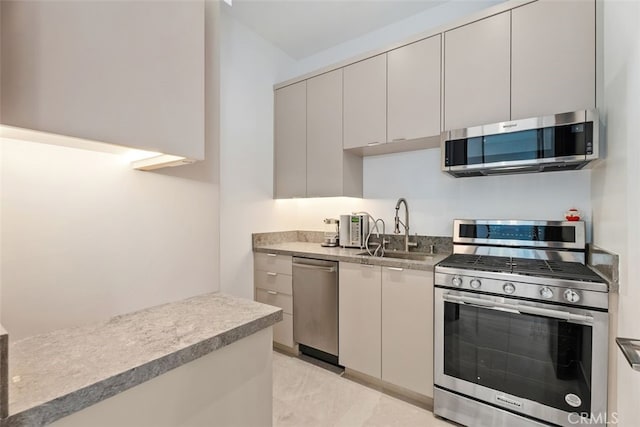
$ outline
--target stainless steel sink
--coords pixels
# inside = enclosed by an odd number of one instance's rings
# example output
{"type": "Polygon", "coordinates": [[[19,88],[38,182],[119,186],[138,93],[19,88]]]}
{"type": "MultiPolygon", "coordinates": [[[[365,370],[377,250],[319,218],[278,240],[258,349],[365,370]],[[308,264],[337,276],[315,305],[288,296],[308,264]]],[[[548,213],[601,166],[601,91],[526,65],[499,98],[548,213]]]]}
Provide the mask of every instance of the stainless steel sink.
{"type": "MultiPolygon", "coordinates": [[[[425,253],[414,252],[396,251],[386,251],[382,257],[383,258],[389,258],[420,261],[425,261],[431,259],[433,255],[425,253]]],[[[364,252],[357,254],[360,255],[369,256],[368,252],[364,252]]]]}

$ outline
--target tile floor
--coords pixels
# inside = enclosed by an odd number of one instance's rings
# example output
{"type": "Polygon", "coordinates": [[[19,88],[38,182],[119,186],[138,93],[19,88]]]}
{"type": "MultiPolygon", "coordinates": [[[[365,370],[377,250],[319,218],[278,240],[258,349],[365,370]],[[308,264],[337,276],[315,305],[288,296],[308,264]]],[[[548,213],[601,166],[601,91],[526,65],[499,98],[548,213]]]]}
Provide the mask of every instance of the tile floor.
{"type": "Polygon", "coordinates": [[[273,427],[357,427],[361,426],[436,427],[451,427],[452,424],[437,418],[431,412],[344,378],[335,373],[293,357],[273,352],[273,427]]]}

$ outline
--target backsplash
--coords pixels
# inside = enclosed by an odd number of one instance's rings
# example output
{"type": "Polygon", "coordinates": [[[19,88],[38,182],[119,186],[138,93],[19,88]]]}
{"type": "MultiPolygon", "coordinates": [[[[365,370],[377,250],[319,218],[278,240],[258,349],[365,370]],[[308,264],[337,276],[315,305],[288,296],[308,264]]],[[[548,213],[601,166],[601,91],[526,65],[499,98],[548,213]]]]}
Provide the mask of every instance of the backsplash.
{"type": "MultiPolygon", "coordinates": [[[[417,247],[410,248],[410,251],[415,252],[430,253],[430,248],[432,244],[433,246],[434,253],[441,254],[448,254],[452,253],[452,238],[444,236],[433,236],[413,235],[409,237],[409,241],[417,243],[417,247]]],[[[404,250],[404,234],[385,234],[384,237],[389,242],[386,246],[386,250],[404,250]]],[[[374,243],[380,240],[374,233],[370,239],[370,243],[374,243]]]]}
{"type": "MultiPolygon", "coordinates": [[[[259,233],[252,233],[252,247],[289,242],[303,242],[316,243],[320,244],[324,238],[324,232],[320,231],[298,231],[290,231],[259,233]]],[[[410,249],[414,252],[422,252],[429,253],[431,244],[434,246],[434,253],[441,254],[447,254],[452,253],[452,238],[444,236],[431,236],[413,235],[409,237],[411,242],[417,242],[419,246],[410,249]]],[[[386,247],[389,250],[404,250],[404,235],[386,234],[383,237],[390,242],[386,247]]],[[[370,239],[372,244],[381,240],[373,233],[370,239]]]]}

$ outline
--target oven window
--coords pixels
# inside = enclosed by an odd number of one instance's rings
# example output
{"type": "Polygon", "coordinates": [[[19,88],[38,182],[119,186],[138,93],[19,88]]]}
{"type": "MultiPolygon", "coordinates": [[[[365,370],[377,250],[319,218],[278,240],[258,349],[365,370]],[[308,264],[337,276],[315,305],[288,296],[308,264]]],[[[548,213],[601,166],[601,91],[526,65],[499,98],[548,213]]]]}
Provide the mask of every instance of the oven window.
{"type": "Polygon", "coordinates": [[[591,366],[592,327],[570,323],[551,318],[522,314],[517,314],[445,302],[444,327],[444,374],[569,412],[590,412],[591,366]]]}

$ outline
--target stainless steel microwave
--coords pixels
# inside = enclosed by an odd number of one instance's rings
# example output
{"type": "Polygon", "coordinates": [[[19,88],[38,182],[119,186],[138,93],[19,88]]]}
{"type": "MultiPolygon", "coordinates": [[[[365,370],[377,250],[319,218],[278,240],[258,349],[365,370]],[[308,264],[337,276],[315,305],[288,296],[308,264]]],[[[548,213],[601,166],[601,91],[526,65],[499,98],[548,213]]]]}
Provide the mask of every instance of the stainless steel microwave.
{"type": "Polygon", "coordinates": [[[455,130],[446,131],[441,134],[442,170],[456,177],[466,177],[499,174],[556,171],[581,169],[591,161],[599,158],[599,123],[597,110],[582,110],[573,112],[485,125],[455,130]]]}

